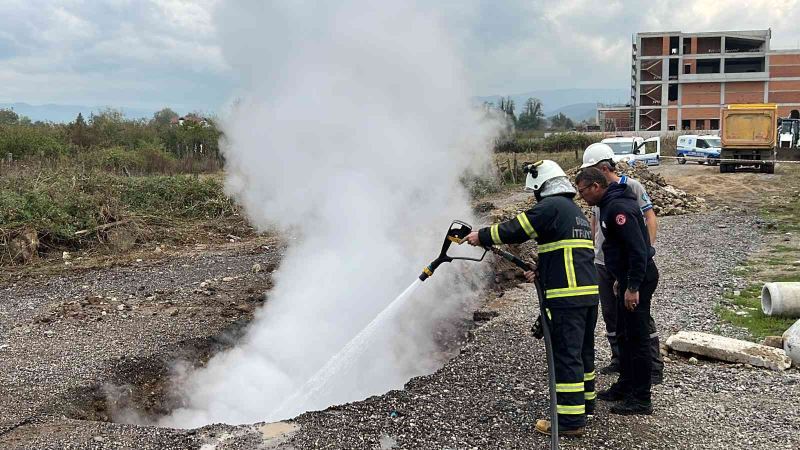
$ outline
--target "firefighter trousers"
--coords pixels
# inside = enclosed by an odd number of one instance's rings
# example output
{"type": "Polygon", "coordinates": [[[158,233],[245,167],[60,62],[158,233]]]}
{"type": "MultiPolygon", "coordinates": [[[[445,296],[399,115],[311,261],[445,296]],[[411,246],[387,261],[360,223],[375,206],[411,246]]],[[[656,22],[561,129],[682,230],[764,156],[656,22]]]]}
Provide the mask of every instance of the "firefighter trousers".
{"type": "Polygon", "coordinates": [[[594,333],[598,314],[598,306],[592,306],[548,309],[549,321],[552,340],[555,367],[558,426],[566,430],[586,426],[586,414],[593,414],[595,403],[594,333]]]}

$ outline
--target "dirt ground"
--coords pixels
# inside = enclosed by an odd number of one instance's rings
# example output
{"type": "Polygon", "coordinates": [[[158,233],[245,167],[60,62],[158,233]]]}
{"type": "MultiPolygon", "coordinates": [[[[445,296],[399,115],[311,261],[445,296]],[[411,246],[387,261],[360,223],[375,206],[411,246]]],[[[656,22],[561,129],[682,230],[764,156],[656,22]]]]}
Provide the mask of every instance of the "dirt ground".
{"type": "MultiPolygon", "coordinates": [[[[488,359],[494,347],[529,341],[525,295],[510,294],[519,280],[506,283],[500,291],[487,293],[485,309],[496,312],[475,317],[487,347],[466,343],[459,356],[436,373],[409,382],[407,389],[309,415],[277,434],[258,426],[213,426],[195,430],[171,430],[114,423],[116,411],[132,404],[149,415],[163,414],[175,406],[164,383],[177,360],[200,365],[213,353],[233,345],[272,285],[271,275],[281,260],[285,244],[276,236],[260,236],[227,242],[156,251],[149,249],[112,257],[90,258],[68,265],[58,260],[28,269],[7,270],[0,279],[0,449],[82,448],[222,449],[229,448],[445,448],[445,437],[456,448],[494,448],[504,441],[503,448],[545,447],[546,441],[530,437],[531,412],[493,423],[501,415],[529,407],[539,412],[547,406],[536,387],[525,381],[526,369],[501,360],[481,374],[493,383],[510,376],[509,387],[515,400],[487,413],[471,396],[480,397],[483,386],[455,376],[454,369],[488,359]],[[403,404],[408,413],[428,411],[421,407],[433,394],[442,405],[441,420],[467,420],[445,414],[462,402],[474,408],[475,423],[437,423],[428,432],[399,420],[386,428],[387,437],[366,425],[371,419],[362,415],[377,405],[403,404]],[[344,437],[360,433],[350,425],[361,420],[364,437],[357,445],[344,437]],[[452,381],[468,392],[436,391],[452,381]]],[[[765,198],[778,202],[799,194],[800,180],[797,169],[779,167],[775,175],[755,173],[720,174],[716,166],[665,164],[655,169],[678,187],[707,199],[709,208],[724,215],[669,218],[664,232],[677,233],[689,227],[699,236],[715,223],[730,224],[721,229],[737,240],[736,221],[747,225],[746,233],[756,233],[751,215],[761,212],[765,198]],[[748,214],[747,219],[736,219],[736,214],[748,214]]],[[[733,422],[736,408],[726,404],[727,412],[712,411],[698,404],[686,409],[686,418],[674,411],[634,425],[655,440],[651,446],[631,441],[624,421],[613,421],[595,436],[611,448],[690,448],[693,437],[705,448],[723,448],[725,441],[704,440],[697,429],[664,439],[662,429],[682,431],[678,423],[688,419],[706,423],[718,413],[733,422]]],[[[658,395],[673,395],[666,404],[691,403],[694,377],[711,376],[708,389],[701,389],[699,396],[709,402],[734,401],[722,379],[720,388],[726,396],[719,397],[713,381],[714,365],[706,362],[699,368],[683,362],[669,366],[675,382],[658,395]]],[[[531,196],[508,188],[477,202],[492,217],[501,217],[525,208],[531,196]]],[[[734,262],[763,247],[755,242],[736,248],[729,265],[704,269],[707,284],[697,286],[696,295],[717,296],[734,262]]],[[[779,380],[793,393],[799,384],[793,374],[781,376],[725,365],[722,371],[735,379],[779,380]]],[[[689,317],[672,307],[659,313],[670,325],[663,333],[689,325],[710,329],[715,324],[706,316],[689,317]]],[[[692,275],[679,272],[680,262],[723,258],[723,250],[694,260],[677,251],[674,265],[665,264],[665,279],[680,283],[692,275]]],[[[793,448],[798,439],[780,435],[776,442],[753,442],[750,448],[793,448]]],[[[784,393],[766,389],[760,405],[775,409],[784,393]]],[[[541,353],[517,354],[520,366],[540,359],[541,353]]],[[[664,241],[664,252],[682,244],[678,235],[664,241]]],[[[781,234],[782,242],[797,246],[797,236],[781,234]]],[[[737,433],[732,442],[747,447],[746,438],[737,433]]],[[[800,427],[793,416],[780,426],[800,427]]],[[[594,448],[590,441],[569,448],[594,448]]],[[[691,243],[701,249],[704,244],[697,239],[691,243]]]]}
{"type": "Polygon", "coordinates": [[[720,174],[718,166],[711,166],[691,162],[683,165],[675,163],[670,159],[661,165],[650,170],[662,174],[670,183],[686,191],[702,197],[717,207],[724,206],[736,208],[750,208],[759,209],[764,203],[765,198],[779,201],[779,197],[795,193],[800,186],[800,165],[778,165],[775,174],[764,174],[753,171],[749,172],[738,172],[734,174],[720,174]]]}

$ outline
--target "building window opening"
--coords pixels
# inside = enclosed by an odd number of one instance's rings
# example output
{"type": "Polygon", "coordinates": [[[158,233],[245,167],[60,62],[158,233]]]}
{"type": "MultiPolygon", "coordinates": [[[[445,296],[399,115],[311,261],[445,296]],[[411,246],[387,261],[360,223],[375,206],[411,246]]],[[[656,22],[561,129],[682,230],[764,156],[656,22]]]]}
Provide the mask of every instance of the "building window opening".
{"type": "Polygon", "coordinates": [[[671,101],[677,101],[678,99],[678,85],[676,84],[670,84],[668,88],[668,100],[671,101]]]}
{"type": "Polygon", "coordinates": [[[678,79],[679,71],[679,63],[678,59],[670,59],[669,64],[669,79],[672,80],[676,80],[678,79]]]}
{"type": "Polygon", "coordinates": [[[760,58],[730,58],[725,60],[725,73],[750,73],[765,72],[765,57],[760,58]]]}
{"type": "Polygon", "coordinates": [[[681,126],[682,130],[690,130],[691,128],[691,121],[689,120],[682,120],[681,122],[681,126]]]}
{"type": "Polygon", "coordinates": [[[698,130],[704,130],[705,120],[695,120],[695,129],[698,130]]]}
{"type": "Polygon", "coordinates": [[[711,119],[710,122],[710,128],[708,129],[715,130],[719,130],[719,119],[711,119]]]}
{"type": "Polygon", "coordinates": [[[697,59],[697,74],[711,74],[720,73],[720,59],[697,59]]]}
{"type": "Polygon", "coordinates": [[[692,65],[690,64],[684,64],[684,74],[691,74],[691,69],[692,65]]]}
{"type": "Polygon", "coordinates": [[[671,36],[670,39],[670,55],[678,55],[679,49],[679,43],[680,39],[679,36],[671,36]]]}
{"type": "Polygon", "coordinates": [[[746,39],[731,37],[726,37],[725,48],[726,53],[758,52],[763,50],[765,41],[761,40],[746,39]]]}

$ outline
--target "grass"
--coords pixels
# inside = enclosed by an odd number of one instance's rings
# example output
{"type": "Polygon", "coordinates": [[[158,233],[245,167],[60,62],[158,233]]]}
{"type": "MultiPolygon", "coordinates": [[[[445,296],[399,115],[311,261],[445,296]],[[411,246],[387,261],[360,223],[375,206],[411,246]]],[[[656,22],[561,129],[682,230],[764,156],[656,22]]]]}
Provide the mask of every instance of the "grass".
{"type": "MultiPolygon", "coordinates": [[[[765,315],[761,308],[761,284],[751,284],[737,296],[730,292],[724,295],[725,301],[719,304],[716,309],[719,316],[727,322],[747,329],[756,341],[768,336],[780,335],[794,323],[797,319],[771,316],[765,315]]],[[[794,276],[794,280],[800,280],[800,276],[794,276]]]]}
{"type": "MultiPolygon", "coordinates": [[[[761,214],[765,219],[775,222],[778,232],[796,232],[800,231],[800,195],[793,195],[784,201],[778,202],[770,202],[762,207],[761,214]]],[[[798,176],[795,172],[792,176],[798,176]]]]}
{"type": "Polygon", "coordinates": [[[762,312],[760,304],[760,293],[764,282],[800,282],[797,261],[800,261],[800,247],[795,236],[800,230],[800,196],[797,183],[799,172],[794,167],[782,169],[787,171],[780,182],[784,187],[782,196],[764,196],[760,212],[763,218],[774,224],[774,228],[768,231],[765,240],[767,247],[735,269],[736,274],[746,279],[751,284],[737,296],[727,293],[716,309],[720,318],[729,323],[747,329],[756,340],[769,335],[780,335],[795,322],[797,318],[784,318],[767,316],[762,312]]]}
{"type": "Polygon", "coordinates": [[[77,166],[32,171],[23,169],[6,173],[0,180],[0,264],[10,263],[10,254],[2,248],[21,230],[30,229],[37,231],[42,250],[70,250],[85,249],[103,240],[103,234],[94,230],[111,223],[130,222],[140,226],[167,225],[182,221],[217,220],[234,216],[237,211],[233,201],[224,194],[221,176],[174,175],[126,176],[95,168],[87,170],[77,166]],[[90,230],[85,233],[77,233],[83,230],[90,230]]]}

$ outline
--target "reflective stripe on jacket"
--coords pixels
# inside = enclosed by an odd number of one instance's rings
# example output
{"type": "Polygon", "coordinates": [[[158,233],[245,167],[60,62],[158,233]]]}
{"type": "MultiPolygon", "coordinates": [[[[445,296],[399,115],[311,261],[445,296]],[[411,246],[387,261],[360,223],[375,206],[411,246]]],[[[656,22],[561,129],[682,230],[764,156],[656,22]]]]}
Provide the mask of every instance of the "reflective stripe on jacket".
{"type": "Polygon", "coordinates": [[[538,275],[545,291],[545,306],[551,308],[597,305],[598,301],[598,290],[596,270],[594,266],[594,249],[590,224],[580,209],[574,202],[571,195],[546,196],[529,210],[518,215],[514,219],[479,230],[481,245],[518,244],[534,238],[537,242],[539,254],[538,275]]]}

